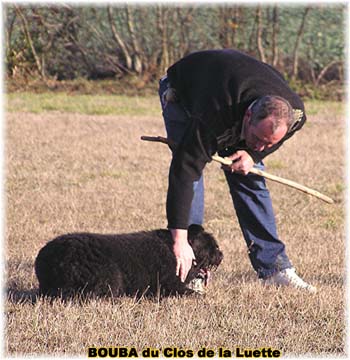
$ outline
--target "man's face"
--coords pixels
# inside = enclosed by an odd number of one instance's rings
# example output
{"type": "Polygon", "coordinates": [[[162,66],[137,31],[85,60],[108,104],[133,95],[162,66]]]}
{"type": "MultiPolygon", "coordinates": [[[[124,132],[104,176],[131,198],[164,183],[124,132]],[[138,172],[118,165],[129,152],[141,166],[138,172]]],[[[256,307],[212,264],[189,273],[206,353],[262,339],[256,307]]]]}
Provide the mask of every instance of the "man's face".
{"type": "Polygon", "coordinates": [[[244,132],[245,140],[247,147],[254,151],[259,151],[259,152],[271,147],[276,144],[286,135],[287,131],[287,126],[283,125],[279,126],[273,133],[272,121],[272,117],[268,117],[263,120],[261,120],[258,124],[254,125],[251,122],[251,110],[247,110],[247,111],[244,117],[244,132]]]}

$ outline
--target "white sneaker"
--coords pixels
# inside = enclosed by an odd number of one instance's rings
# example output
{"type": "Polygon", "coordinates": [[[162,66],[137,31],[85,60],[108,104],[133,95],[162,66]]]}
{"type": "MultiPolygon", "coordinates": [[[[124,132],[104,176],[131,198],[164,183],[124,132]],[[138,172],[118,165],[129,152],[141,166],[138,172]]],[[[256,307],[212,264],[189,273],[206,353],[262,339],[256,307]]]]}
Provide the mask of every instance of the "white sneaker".
{"type": "Polygon", "coordinates": [[[290,286],[299,289],[305,290],[314,293],[318,290],[313,286],[307,283],[297,275],[294,268],[288,268],[286,269],[278,272],[270,277],[267,278],[262,280],[262,283],[265,285],[286,286],[290,286]]]}

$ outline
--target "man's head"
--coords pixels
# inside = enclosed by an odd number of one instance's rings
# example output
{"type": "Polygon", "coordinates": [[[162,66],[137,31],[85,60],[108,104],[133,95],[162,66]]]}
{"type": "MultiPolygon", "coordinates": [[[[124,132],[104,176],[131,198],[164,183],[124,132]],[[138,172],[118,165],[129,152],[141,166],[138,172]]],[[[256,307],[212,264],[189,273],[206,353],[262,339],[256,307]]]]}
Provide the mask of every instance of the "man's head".
{"type": "Polygon", "coordinates": [[[255,151],[262,151],[278,143],[286,134],[293,121],[293,111],[291,106],[287,100],[277,96],[263,96],[265,97],[258,98],[246,111],[243,122],[244,122],[244,134],[246,145],[251,149],[255,151]]]}

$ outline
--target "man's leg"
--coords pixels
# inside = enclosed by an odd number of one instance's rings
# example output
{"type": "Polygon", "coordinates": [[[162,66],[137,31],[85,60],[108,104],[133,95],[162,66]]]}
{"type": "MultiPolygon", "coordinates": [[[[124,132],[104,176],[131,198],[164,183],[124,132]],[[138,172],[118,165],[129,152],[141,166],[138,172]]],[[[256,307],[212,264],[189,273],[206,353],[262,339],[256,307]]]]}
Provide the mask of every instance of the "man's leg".
{"type": "MultiPolygon", "coordinates": [[[[273,209],[271,199],[263,177],[254,174],[242,175],[234,173],[225,172],[225,174],[241,229],[248,247],[248,252],[252,265],[260,278],[266,278],[281,270],[292,267],[292,266],[285,252],[285,246],[278,237],[273,209]]],[[[263,170],[263,164],[259,163],[258,167],[263,170]]]]}
{"type": "MultiPolygon", "coordinates": [[[[262,278],[265,285],[286,286],[290,286],[299,289],[305,290],[312,293],[317,291],[315,287],[307,283],[297,275],[288,258],[285,252],[285,246],[278,237],[276,227],[274,212],[273,212],[271,199],[263,177],[253,174],[243,175],[226,172],[225,173],[229,186],[234,205],[243,234],[248,247],[248,253],[252,264],[257,273],[259,278],[262,278]]],[[[262,162],[255,166],[263,170],[263,164],[262,162]]]]}
{"type": "MultiPolygon", "coordinates": [[[[183,136],[188,123],[188,116],[184,108],[177,102],[166,102],[163,95],[168,88],[168,82],[166,78],[160,80],[159,93],[167,135],[167,137],[178,144],[183,136]]],[[[203,175],[198,181],[193,183],[194,196],[192,202],[189,218],[189,225],[193,224],[202,225],[204,216],[204,188],[203,175]]]]}

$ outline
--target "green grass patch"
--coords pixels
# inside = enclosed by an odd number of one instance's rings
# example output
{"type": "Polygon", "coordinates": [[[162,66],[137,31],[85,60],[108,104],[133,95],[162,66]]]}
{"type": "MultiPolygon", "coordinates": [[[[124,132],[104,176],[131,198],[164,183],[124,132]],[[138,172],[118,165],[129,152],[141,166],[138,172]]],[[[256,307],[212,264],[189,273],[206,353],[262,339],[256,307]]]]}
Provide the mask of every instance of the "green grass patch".
{"type": "Polygon", "coordinates": [[[333,183],[335,184],[330,184],[329,189],[330,192],[334,194],[341,194],[341,193],[345,192],[346,188],[346,184],[344,183],[333,183]]]}
{"type": "Polygon", "coordinates": [[[269,169],[277,169],[275,170],[283,169],[285,166],[282,161],[278,160],[269,160],[269,158],[266,162],[266,167],[269,169]]]}
{"type": "Polygon", "coordinates": [[[334,115],[341,115],[345,113],[345,102],[331,101],[309,100],[305,102],[305,107],[307,116],[314,115],[319,115],[325,113],[330,113],[334,115]]]}
{"type": "Polygon", "coordinates": [[[119,179],[125,177],[127,177],[127,172],[119,171],[105,171],[101,173],[100,176],[104,178],[110,178],[119,179]]]}
{"type": "Polygon", "coordinates": [[[137,116],[144,115],[159,115],[160,111],[160,107],[157,96],[151,96],[143,97],[119,95],[74,95],[66,93],[41,93],[37,94],[33,93],[24,92],[20,93],[11,93],[6,95],[5,102],[7,111],[12,112],[24,111],[22,112],[41,113],[54,111],[95,115],[133,115],[137,116]]]}
{"type": "MultiPolygon", "coordinates": [[[[160,107],[158,97],[155,90],[155,95],[139,96],[118,95],[108,94],[72,94],[65,92],[46,92],[42,93],[20,92],[6,94],[5,101],[7,111],[11,112],[24,111],[22,112],[41,113],[55,111],[71,113],[76,113],[92,115],[123,115],[134,116],[147,115],[152,116],[160,114],[160,107]]],[[[329,101],[308,100],[305,104],[307,115],[314,115],[327,112],[337,116],[345,113],[345,102],[329,101]]]]}

